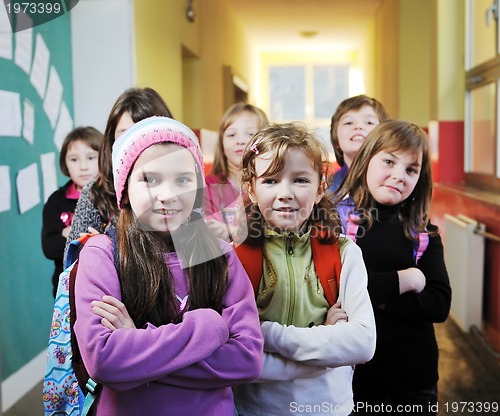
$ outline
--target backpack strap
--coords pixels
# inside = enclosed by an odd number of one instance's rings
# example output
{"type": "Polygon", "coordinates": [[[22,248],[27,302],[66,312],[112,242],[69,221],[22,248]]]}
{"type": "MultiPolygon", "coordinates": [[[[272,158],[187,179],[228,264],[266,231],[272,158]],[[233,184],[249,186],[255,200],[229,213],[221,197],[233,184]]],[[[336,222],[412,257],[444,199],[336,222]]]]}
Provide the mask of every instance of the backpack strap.
{"type": "MultiPolygon", "coordinates": [[[[90,377],[84,365],[74,331],[74,325],[77,319],[75,296],[75,286],[79,261],[76,261],[70,273],[69,284],[70,323],[72,356],[72,365],[79,385],[85,397],[83,408],[81,414],[82,416],[87,414],[100,391],[102,386],[90,377]]],[[[106,231],[106,233],[113,243],[114,262],[116,268],[118,263],[117,236],[115,228],[112,228],[106,231]]],[[[84,244],[93,236],[99,234],[85,234],[77,240],[80,242],[79,251],[82,249],[84,244]]]]}
{"type": "Polygon", "coordinates": [[[351,239],[352,241],[356,242],[357,236],[357,230],[358,232],[360,218],[355,214],[349,214],[346,219],[345,230],[345,235],[351,239]]]}
{"type": "MultiPolygon", "coordinates": [[[[427,232],[422,232],[417,234],[414,234],[417,240],[414,244],[414,256],[416,264],[417,264],[427,248],[429,243],[429,236],[427,232]]],[[[359,225],[359,217],[355,214],[351,214],[346,217],[346,222],[344,226],[346,236],[355,242],[359,225]]]]}
{"type": "Polygon", "coordinates": [[[429,243],[429,237],[428,233],[422,232],[418,234],[418,244],[415,250],[415,260],[417,264],[427,248],[429,243]]]}
{"type": "Polygon", "coordinates": [[[263,247],[259,245],[251,245],[246,243],[242,243],[244,244],[235,245],[235,251],[247,274],[253,287],[255,295],[258,293],[258,290],[263,271],[263,247]]]}
{"type": "Polygon", "coordinates": [[[337,204],[337,211],[342,224],[343,232],[345,235],[355,242],[356,242],[357,230],[358,232],[360,218],[356,212],[355,206],[353,201],[347,197],[343,200],[337,204]]]}
{"type": "Polygon", "coordinates": [[[338,297],[340,286],[341,262],[338,241],[337,239],[334,244],[322,244],[319,238],[311,238],[311,244],[313,259],[317,275],[323,288],[327,301],[331,307],[336,301],[338,297]]]}
{"type": "Polygon", "coordinates": [[[71,241],[68,246],[65,262],[65,268],[69,267],[72,264],[77,260],[80,252],[83,246],[87,241],[91,237],[99,234],[85,233],[76,239],[71,241]]]}
{"type": "Polygon", "coordinates": [[[75,285],[78,267],[78,261],[76,261],[70,273],[69,286],[70,319],[71,342],[72,356],[72,365],[80,387],[85,396],[88,394],[87,383],[90,377],[84,365],[74,331],[74,325],[77,319],[75,303],[75,285]]]}
{"type": "MultiPolygon", "coordinates": [[[[311,238],[311,245],[312,253],[315,269],[325,294],[325,296],[330,306],[334,304],[337,300],[340,286],[341,260],[339,251],[338,240],[333,244],[322,244],[318,238],[311,238]]],[[[248,275],[253,287],[255,295],[257,294],[263,271],[263,247],[258,245],[252,245],[244,243],[234,247],[239,259],[248,275]]]]}
{"type": "Polygon", "coordinates": [[[108,227],[108,228],[105,233],[111,240],[113,244],[114,263],[115,265],[116,270],[119,270],[119,263],[118,248],[117,250],[118,245],[117,236],[117,231],[115,227],[108,227]]]}
{"type": "Polygon", "coordinates": [[[81,412],[80,416],[84,416],[88,415],[101,387],[96,381],[89,377],[87,382],[85,386],[88,392],[85,396],[84,404],[81,412]]]}

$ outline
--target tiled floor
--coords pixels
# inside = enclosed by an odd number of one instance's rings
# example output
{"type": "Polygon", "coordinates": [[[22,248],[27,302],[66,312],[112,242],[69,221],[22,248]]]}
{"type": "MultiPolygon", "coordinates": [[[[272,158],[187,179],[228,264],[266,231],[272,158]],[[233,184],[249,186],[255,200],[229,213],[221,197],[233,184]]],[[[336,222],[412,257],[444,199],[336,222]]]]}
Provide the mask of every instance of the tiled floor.
{"type": "MultiPolygon", "coordinates": [[[[460,402],[489,403],[500,403],[500,372],[497,367],[496,373],[482,363],[468,341],[452,321],[449,320],[445,323],[436,325],[436,332],[440,349],[439,411],[438,416],[467,415],[474,416],[493,415],[493,412],[478,412],[476,407],[473,412],[462,411],[460,402]],[[458,411],[453,411],[455,406],[459,407],[458,411]]],[[[43,416],[43,409],[41,398],[41,383],[2,416],[43,416]]],[[[500,414],[499,410],[496,414],[500,414]]]]}
{"type": "Polygon", "coordinates": [[[500,414],[500,410],[485,412],[478,411],[481,405],[485,408],[495,402],[500,409],[500,369],[497,364],[495,369],[484,364],[476,354],[474,349],[461,331],[452,321],[448,320],[445,324],[435,325],[440,353],[440,377],[438,389],[439,397],[439,416],[463,415],[476,416],[500,414]],[[467,408],[463,402],[467,402],[467,406],[472,408],[467,408]],[[453,411],[458,407],[457,411],[453,411]]]}

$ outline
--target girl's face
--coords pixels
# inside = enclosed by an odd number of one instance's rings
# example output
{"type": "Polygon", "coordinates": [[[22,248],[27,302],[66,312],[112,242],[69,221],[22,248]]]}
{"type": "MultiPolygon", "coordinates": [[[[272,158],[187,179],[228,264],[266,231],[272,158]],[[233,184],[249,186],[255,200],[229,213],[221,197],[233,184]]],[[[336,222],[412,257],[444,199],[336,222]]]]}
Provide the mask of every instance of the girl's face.
{"type": "Polygon", "coordinates": [[[138,221],[146,230],[164,233],[174,231],[182,224],[187,221],[193,209],[198,185],[194,158],[186,148],[175,144],[161,145],[150,146],[141,154],[135,163],[130,175],[128,185],[128,199],[132,209],[138,221]]]}
{"type": "Polygon", "coordinates": [[[65,159],[66,164],[71,179],[76,186],[77,190],[81,191],[84,186],[90,182],[96,180],[99,172],[98,159],[98,151],[95,150],[82,140],[78,140],[71,143],[68,147],[65,159]]]}
{"type": "Polygon", "coordinates": [[[127,129],[133,125],[135,124],[129,112],[124,112],[120,118],[118,122],[115,130],[115,134],[114,136],[115,140],[127,129]]]}
{"type": "Polygon", "coordinates": [[[243,112],[237,116],[237,117],[232,124],[229,125],[224,132],[223,137],[223,149],[229,164],[234,169],[240,168],[243,153],[248,142],[258,130],[258,117],[247,112],[243,112]]]}
{"type": "Polygon", "coordinates": [[[311,160],[301,151],[292,149],[285,154],[285,162],[283,170],[271,176],[262,176],[271,164],[275,155],[273,151],[255,157],[255,168],[256,174],[250,194],[251,201],[257,204],[268,226],[272,228],[277,228],[282,231],[298,232],[309,217],[315,204],[321,200],[323,193],[320,187],[320,180],[311,160]]]}
{"type": "Polygon", "coordinates": [[[420,176],[422,160],[422,151],[417,153],[396,151],[390,153],[382,151],[372,157],[369,163],[367,171],[367,183],[369,191],[375,200],[380,204],[389,206],[401,203],[407,199],[413,191],[417,183],[420,176]]]}
{"type": "Polygon", "coordinates": [[[358,109],[349,111],[340,118],[337,130],[337,134],[339,145],[344,157],[345,162],[349,167],[360,148],[365,138],[375,127],[379,123],[379,119],[374,109],[370,105],[366,105],[358,109]]]}

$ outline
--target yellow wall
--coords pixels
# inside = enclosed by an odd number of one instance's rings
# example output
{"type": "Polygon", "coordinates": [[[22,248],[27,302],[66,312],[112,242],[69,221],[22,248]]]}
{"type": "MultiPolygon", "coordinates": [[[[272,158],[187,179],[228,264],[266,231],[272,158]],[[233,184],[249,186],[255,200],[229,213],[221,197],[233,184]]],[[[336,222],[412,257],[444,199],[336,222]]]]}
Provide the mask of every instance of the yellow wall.
{"type": "Polygon", "coordinates": [[[437,113],[431,115],[434,120],[464,120],[464,102],[465,80],[464,67],[465,31],[464,27],[465,17],[465,9],[464,0],[437,0],[437,20],[436,24],[437,32],[437,67],[434,72],[437,74],[436,105],[437,113]]]}
{"type": "Polygon", "coordinates": [[[366,95],[376,97],[376,77],[375,60],[376,52],[375,48],[376,38],[376,22],[374,17],[369,23],[365,25],[365,32],[364,43],[362,43],[357,51],[359,58],[359,67],[363,74],[366,95]]]}
{"type": "Polygon", "coordinates": [[[432,8],[432,0],[400,0],[400,46],[399,63],[400,79],[399,100],[400,106],[399,117],[404,120],[410,121],[422,126],[426,127],[430,118],[431,95],[429,86],[431,85],[431,42],[436,40],[431,38],[432,28],[431,24],[432,8]]]}
{"type": "Polygon", "coordinates": [[[233,11],[226,0],[209,1],[201,0],[200,3],[202,16],[201,29],[201,87],[202,127],[211,130],[218,130],[219,121],[224,112],[223,69],[224,65],[229,65],[237,75],[247,83],[250,77],[250,49],[242,24],[233,11]]]}
{"type": "Polygon", "coordinates": [[[242,26],[226,0],[210,1],[195,0],[193,4],[196,15],[195,23],[191,23],[185,18],[186,2],[178,0],[135,0],[135,39],[136,61],[136,82],[139,87],[149,86],[156,89],[164,98],[176,118],[196,129],[201,128],[217,130],[220,118],[225,110],[223,102],[223,65],[229,65],[244,79],[249,79],[249,53],[242,26]]]}
{"type": "Polygon", "coordinates": [[[412,121],[424,127],[432,120],[463,120],[464,104],[464,26],[465,0],[383,0],[376,14],[375,75],[375,95],[384,105],[392,117],[412,121]]]}
{"type": "Polygon", "coordinates": [[[375,86],[373,96],[379,99],[389,113],[392,118],[399,118],[399,6],[400,0],[384,0],[377,11],[375,21],[376,25],[375,34],[376,41],[374,45],[375,74],[374,81],[375,86]]]}
{"type": "Polygon", "coordinates": [[[136,84],[140,87],[150,86],[158,91],[166,101],[174,116],[179,120],[183,121],[182,90],[182,53],[181,42],[188,43],[190,48],[195,51],[199,50],[199,21],[191,25],[185,18],[185,2],[179,1],[147,0],[136,0],[134,4],[135,12],[135,44],[136,84]]]}

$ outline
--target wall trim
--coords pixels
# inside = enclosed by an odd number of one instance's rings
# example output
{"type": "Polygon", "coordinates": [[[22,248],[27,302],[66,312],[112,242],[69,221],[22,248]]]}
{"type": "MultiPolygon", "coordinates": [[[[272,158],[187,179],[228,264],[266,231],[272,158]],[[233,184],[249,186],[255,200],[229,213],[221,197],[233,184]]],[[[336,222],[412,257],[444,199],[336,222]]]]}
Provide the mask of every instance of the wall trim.
{"type": "MultiPolygon", "coordinates": [[[[26,394],[41,382],[45,373],[47,358],[47,349],[45,349],[25,365],[2,382],[1,386],[2,412],[6,412],[11,407],[15,404],[26,394]]],[[[42,393],[40,390],[40,402],[42,399],[42,393]]]]}

